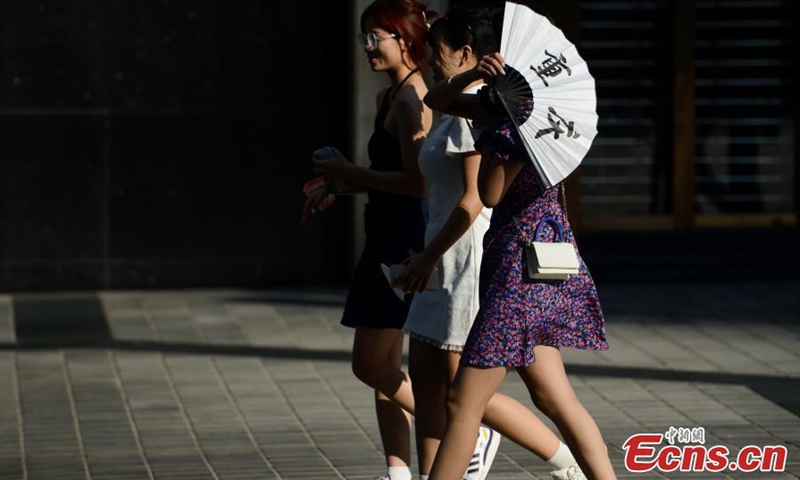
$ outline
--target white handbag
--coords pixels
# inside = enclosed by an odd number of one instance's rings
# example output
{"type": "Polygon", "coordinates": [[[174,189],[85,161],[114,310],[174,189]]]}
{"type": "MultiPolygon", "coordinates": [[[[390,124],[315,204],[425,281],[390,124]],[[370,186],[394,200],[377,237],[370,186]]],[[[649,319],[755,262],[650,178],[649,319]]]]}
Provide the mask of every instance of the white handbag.
{"type": "MultiPolygon", "coordinates": [[[[525,253],[528,278],[533,279],[556,280],[566,280],[571,275],[579,273],[580,264],[575,247],[572,243],[565,241],[563,229],[554,216],[549,216],[542,219],[535,229],[533,241],[528,239],[512,214],[512,217],[525,246],[525,253]],[[556,234],[553,242],[543,242],[539,241],[542,226],[550,224],[556,234]]],[[[563,184],[559,186],[564,204],[564,214],[566,218],[566,202],[565,191],[563,184]]]]}
{"type": "Polygon", "coordinates": [[[566,280],[571,274],[578,274],[580,265],[575,248],[571,243],[563,241],[564,237],[562,228],[556,221],[554,217],[546,217],[540,221],[535,233],[534,241],[526,244],[526,258],[528,277],[534,279],[566,280]],[[538,241],[540,230],[545,223],[553,226],[557,234],[557,241],[551,242],[542,242],[538,241]]]}

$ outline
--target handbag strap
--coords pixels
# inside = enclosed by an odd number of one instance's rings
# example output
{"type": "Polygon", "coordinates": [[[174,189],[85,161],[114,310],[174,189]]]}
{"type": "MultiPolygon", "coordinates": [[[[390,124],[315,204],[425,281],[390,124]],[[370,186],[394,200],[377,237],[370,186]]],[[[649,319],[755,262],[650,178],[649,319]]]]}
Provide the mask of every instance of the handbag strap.
{"type": "MultiPolygon", "coordinates": [[[[506,206],[520,236],[526,246],[531,246],[539,237],[540,231],[544,224],[548,224],[552,225],[557,234],[557,241],[563,241],[564,236],[562,227],[552,215],[541,219],[534,233],[533,242],[527,237],[511,211],[506,206]]],[[[563,203],[563,210],[565,218],[567,217],[567,212],[565,190],[562,181],[559,185],[561,195],[563,203]]]]}
{"type": "Polygon", "coordinates": [[[549,216],[542,219],[539,223],[534,234],[534,241],[538,240],[542,227],[546,224],[551,224],[557,234],[556,242],[562,242],[564,237],[562,228],[553,216],[549,216]]]}

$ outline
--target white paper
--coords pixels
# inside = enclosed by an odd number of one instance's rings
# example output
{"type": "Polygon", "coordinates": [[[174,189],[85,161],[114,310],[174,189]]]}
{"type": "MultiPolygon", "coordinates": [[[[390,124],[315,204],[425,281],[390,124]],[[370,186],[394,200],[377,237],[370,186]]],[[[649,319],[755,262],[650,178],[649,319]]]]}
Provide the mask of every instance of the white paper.
{"type": "MultiPolygon", "coordinates": [[[[388,266],[385,264],[381,263],[380,266],[385,277],[390,286],[392,286],[393,282],[406,267],[406,265],[400,264],[393,264],[388,266]]],[[[426,287],[426,291],[436,290],[441,288],[441,282],[439,276],[438,269],[434,269],[433,273],[426,287]]],[[[406,293],[402,288],[396,287],[392,287],[392,289],[399,299],[404,300],[406,293]]]]}

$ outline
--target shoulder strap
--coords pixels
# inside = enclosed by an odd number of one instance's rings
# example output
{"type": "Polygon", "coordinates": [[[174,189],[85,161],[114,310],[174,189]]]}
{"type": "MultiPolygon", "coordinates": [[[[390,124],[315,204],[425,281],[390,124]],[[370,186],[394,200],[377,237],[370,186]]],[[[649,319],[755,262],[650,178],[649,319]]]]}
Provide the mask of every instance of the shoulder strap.
{"type": "MultiPolygon", "coordinates": [[[[527,238],[524,232],[511,211],[510,210],[507,205],[504,205],[508,211],[524,244],[530,246],[532,242],[537,241],[539,230],[542,222],[551,222],[558,227],[557,231],[563,240],[563,232],[560,226],[555,221],[554,217],[548,217],[541,220],[535,231],[533,240],[527,238]]],[[[560,193],[564,215],[567,219],[567,211],[565,189],[563,182],[559,183],[560,193]]]]}
{"type": "Polygon", "coordinates": [[[564,183],[563,181],[559,183],[561,202],[565,218],[569,217],[568,216],[567,207],[567,202],[564,183]]]}

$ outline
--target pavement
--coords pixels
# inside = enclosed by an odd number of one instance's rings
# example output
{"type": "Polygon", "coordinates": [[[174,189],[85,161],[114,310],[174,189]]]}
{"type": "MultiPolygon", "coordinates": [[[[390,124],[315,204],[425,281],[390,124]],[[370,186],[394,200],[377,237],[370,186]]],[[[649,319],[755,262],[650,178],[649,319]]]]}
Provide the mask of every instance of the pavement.
{"type": "MultiPolygon", "coordinates": [[[[349,361],[353,331],[338,324],[345,292],[337,290],[266,290],[218,289],[198,290],[25,293],[0,296],[0,479],[214,479],[369,479],[385,472],[371,391],[352,376],[349,361]]],[[[619,478],[648,479],[798,479],[800,473],[800,280],[769,282],[721,281],[714,283],[610,283],[597,285],[606,315],[610,350],[606,352],[563,351],[568,373],[578,396],[600,426],[619,478]],[[705,447],[724,446],[734,453],[745,447],[784,446],[788,452],[784,472],[745,472],[728,468],[719,473],[670,471],[664,466],[639,474],[625,469],[623,443],[635,433],[666,433],[673,427],[704,434],[705,447]]],[[[550,479],[546,463],[505,439],[488,479],[550,479]]],[[[531,405],[522,381],[511,372],[501,390],[531,405]]],[[[677,446],[701,441],[701,437],[677,439],[677,446]]]]}

